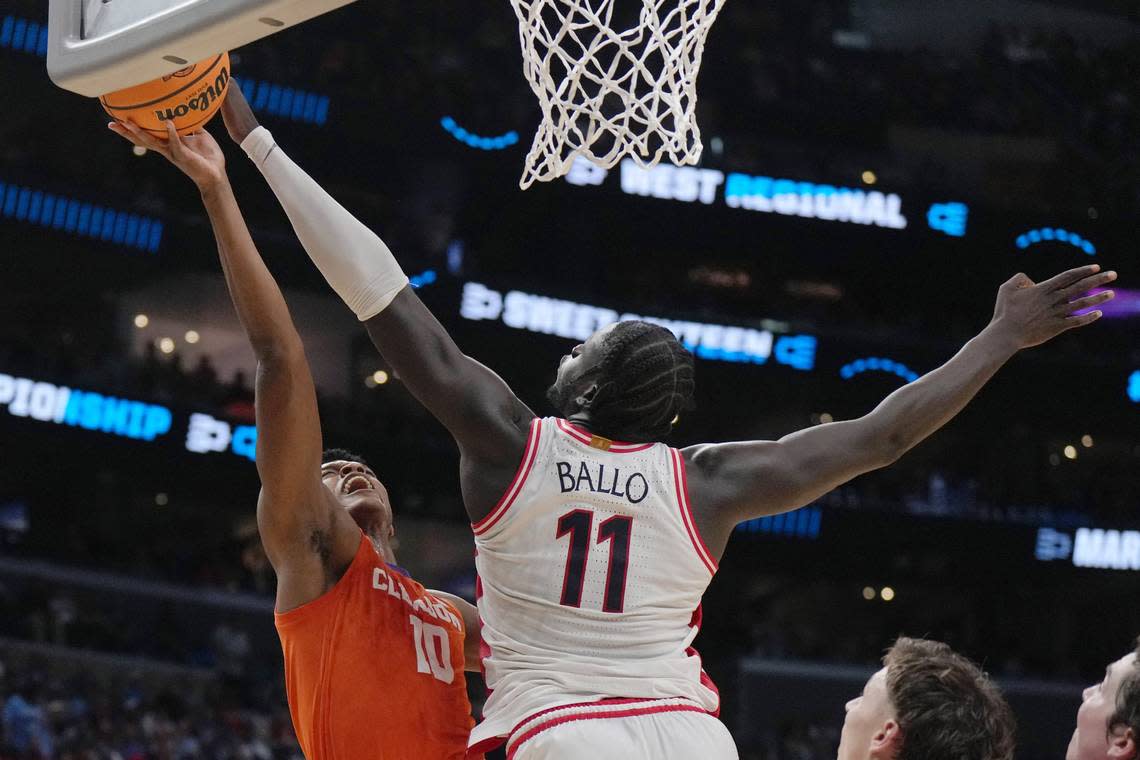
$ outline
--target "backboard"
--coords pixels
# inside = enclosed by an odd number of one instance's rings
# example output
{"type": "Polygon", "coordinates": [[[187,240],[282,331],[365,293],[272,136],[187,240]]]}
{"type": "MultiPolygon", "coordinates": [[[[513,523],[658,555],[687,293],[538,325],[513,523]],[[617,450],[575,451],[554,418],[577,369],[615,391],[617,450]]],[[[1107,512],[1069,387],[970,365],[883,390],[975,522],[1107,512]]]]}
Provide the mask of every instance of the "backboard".
{"type": "Polygon", "coordinates": [[[228,51],[350,3],[355,0],[49,0],[49,21],[48,74],[57,85],[82,95],[94,97],[163,76],[210,55],[228,51]]]}

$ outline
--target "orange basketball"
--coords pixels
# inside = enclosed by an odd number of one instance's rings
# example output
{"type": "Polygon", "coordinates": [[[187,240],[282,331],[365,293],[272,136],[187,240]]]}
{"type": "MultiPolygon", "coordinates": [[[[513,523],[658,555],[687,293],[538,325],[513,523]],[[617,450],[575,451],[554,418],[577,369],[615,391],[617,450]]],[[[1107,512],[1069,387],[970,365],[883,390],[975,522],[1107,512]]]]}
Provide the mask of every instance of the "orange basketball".
{"type": "Polygon", "coordinates": [[[230,81],[230,62],[228,53],[222,53],[152,81],[101,96],[99,101],[110,116],[119,121],[132,120],[148,133],[160,137],[166,137],[167,133],[165,122],[172,121],[180,135],[186,135],[201,129],[220,108],[230,81]]]}

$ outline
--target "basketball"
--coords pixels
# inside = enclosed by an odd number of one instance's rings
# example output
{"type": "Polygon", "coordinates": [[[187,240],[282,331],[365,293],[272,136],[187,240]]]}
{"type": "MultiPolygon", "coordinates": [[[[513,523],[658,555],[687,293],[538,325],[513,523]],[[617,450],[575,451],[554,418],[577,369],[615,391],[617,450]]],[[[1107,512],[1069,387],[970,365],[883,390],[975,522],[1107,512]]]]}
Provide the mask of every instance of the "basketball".
{"type": "Polygon", "coordinates": [[[201,129],[220,108],[230,81],[230,63],[228,53],[221,53],[152,81],[100,96],[100,103],[112,118],[121,121],[132,120],[153,136],[165,137],[167,133],[165,122],[172,121],[180,135],[186,135],[201,129]]]}

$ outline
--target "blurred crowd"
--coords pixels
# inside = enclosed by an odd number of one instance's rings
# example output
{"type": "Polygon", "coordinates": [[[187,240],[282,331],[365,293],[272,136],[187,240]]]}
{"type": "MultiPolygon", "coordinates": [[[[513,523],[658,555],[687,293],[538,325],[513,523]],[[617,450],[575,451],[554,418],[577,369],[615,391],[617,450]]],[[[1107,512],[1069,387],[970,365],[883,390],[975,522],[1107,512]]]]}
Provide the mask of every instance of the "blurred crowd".
{"type": "Polygon", "coordinates": [[[115,670],[95,677],[82,665],[67,666],[0,651],[0,760],[190,760],[206,757],[222,760],[303,760],[283,701],[268,701],[259,709],[236,705],[216,683],[163,673],[115,670]]]}

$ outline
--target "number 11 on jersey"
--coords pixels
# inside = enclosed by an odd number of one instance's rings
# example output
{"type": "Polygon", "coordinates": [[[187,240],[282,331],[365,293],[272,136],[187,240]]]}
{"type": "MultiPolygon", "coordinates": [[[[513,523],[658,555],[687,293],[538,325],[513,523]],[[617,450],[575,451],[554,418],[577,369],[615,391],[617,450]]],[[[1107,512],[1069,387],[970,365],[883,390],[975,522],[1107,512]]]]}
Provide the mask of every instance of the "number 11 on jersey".
{"type": "MultiPolygon", "coordinates": [[[[556,540],[569,535],[569,544],[560,603],[565,606],[580,608],[585,577],[585,571],[591,545],[594,512],[582,509],[576,509],[560,517],[557,525],[556,540]]],[[[610,542],[608,565],[604,590],[602,611],[609,613],[619,613],[623,610],[633,518],[617,515],[602,521],[598,527],[596,543],[610,542]]]]}

